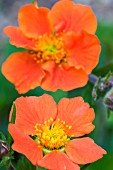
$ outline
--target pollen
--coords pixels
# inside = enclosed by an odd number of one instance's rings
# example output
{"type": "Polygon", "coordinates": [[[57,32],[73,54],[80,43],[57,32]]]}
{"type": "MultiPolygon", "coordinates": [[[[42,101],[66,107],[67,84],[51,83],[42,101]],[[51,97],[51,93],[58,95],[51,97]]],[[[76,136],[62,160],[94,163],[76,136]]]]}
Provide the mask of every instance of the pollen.
{"type": "Polygon", "coordinates": [[[48,35],[46,34],[42,36],[39,36],[37,41],[35,51],[30,51],[31,55],[32,53],[32,58],[38,63],[44,63],[48,61],[53,61],[57,64],[61,64],[63,62],[67,62],[66,55],[67,57],[67,50],[65,46],[64,39],[64,38],[63,34],[53,33],[55,34],[48,35]]]}
{"type": "Polygon", "coordinates": [[[50,120],[44,121],[44,123],[40,125],[41,124],[37,124],[35,125],[36,137],[36,141],[43,147],[51,150],[56,149],[60,149],[60,148],[65,146],[68,142],[70,139],[70,137],[68,137],[67,133],[71,128],[71,126],[67,125],[66,125],[65,121],[60,121],[60,119],[58,119],[58,120],[54,122],[52,118],[48,119],[50,120]]]}

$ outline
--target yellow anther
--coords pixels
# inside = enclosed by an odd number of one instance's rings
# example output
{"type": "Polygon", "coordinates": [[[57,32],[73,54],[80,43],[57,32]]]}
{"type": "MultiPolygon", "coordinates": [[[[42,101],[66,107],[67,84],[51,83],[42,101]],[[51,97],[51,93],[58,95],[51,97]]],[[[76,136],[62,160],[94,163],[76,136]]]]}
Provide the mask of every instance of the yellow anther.
{"type": "Polygon", "coordinates": [[[53,122],[53,118],[51,118],[47,121],[49,122],[53,122]]]}
{"type": "Polygon", "coordinates": [[[35,129],[37,129],[37,125],[35,125],[35,129]]]}
{"type": "Polygon", "coordinates": [[[35,42],[37,44],[35,48],[35,51],[30,51],[30,52],[32,55],[34,60],[38,63],[43,63],[47,61],[53,61],[57,64],[59,65],[60,64],[67,61],[66,58],[68,51],[67,53],[67,48],[65,46],[63,33],[61,34],[58,33],[57,35],[55,34],[48,35],[46,34],[42,36],[39,36],[37,40],[36,39],[37,43],[35,42]]]}
{"type": "Polygon", "coordinates": [[[40,132],[42,132],[42,130],[37,130],[40,132]]]}
{"type": "Polygon", "coordinates": [[[69,126],[68,129],[70,130],[72,127],[73,126],[69,126]]]}
{"type": "Polygon", "coordinates": [[[44,124],[47,124],[47,121],[44,121],[44,124]]]}
{"type": "Polygon", "coordinates": [[[49,120],[53,122],[53,118],[49,118],[51,119],[49,120]]]}
{"type": "Polygon", "coordinates": [[[71,129],[71,126],[67,125],[65,121],[60,121],[60,119],[56,119],[58,120],[54,122],[52,121],[54,121],[53,118],[50,118],[50,119],[46,121],[45,120],[43,124],[37,124],[35,125],[35,129],[38,141],[37,142],[41,145],[46,148],[53,149],[57,149],[63,146],[65,146],[70,139],[67,134],[67,128],[70,129],[71,129]],[[49,122],[53,122],[53,123],[52,124],[49,122]]]}
{"type": "Polygon", "coordinates": [[[65,121],[62,120],[61,123],[65,125],[65,121]]]}

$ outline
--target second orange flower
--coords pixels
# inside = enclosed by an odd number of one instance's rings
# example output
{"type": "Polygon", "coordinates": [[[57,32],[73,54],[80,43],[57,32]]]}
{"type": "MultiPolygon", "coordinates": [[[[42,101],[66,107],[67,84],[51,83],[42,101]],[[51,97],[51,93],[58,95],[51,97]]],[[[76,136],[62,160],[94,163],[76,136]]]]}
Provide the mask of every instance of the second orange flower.
{"type": "MultiPolygon", "coordinates": [[[[32,96],[28,97],[21,97],[15,100],[16,111],[16,115],[15,124],[9,124],[8,129],[14,141],[12,148],[14,150],[25,155],[35,166],[40,166],[46,168],[50,170],[80,170],[79,164],[86,164],[94,162],[103,157],[104,154],[106,154],[106,151],[96,144],[94,142],[92,138],[86,137],[81,137],[90,133],[94,129],[94,125],[92,123],[95,117],[94,110],[90,108],[89,104],[84,102],[83,98],[79,96],[72,99],[65,98],[61,99],[57,105],[54,100],[50,95],[45,94],[39,97],[32,96]]],[[[10,119],[13,112],[13,106],[10,115],[10,119]]]]}

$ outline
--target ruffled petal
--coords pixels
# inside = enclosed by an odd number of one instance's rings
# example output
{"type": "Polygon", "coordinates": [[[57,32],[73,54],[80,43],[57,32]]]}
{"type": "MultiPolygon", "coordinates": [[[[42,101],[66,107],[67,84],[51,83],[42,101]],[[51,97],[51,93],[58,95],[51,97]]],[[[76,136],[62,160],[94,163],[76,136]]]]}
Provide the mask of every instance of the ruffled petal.
{"type": "Polygon", "coordinates": [[[51,62],[49,62],[44,65],[43,64],[43,68],[46,74],[45,78],[43,79],[41,83],[41,87],[46,90],[55,91],[58,89],[60,89],[66,91],[72,90],[72,89],[84,86],[84,84],[85,86],[88,80],[88,77],[86,73],[81,69],[77,69],[73,67],[69,67],[68,64],[63,64],[60,66],[55,65],[55,63],[51,62]]]}
{"type": "Polygon", "coordinates": [[[7,60],[3,63],[2,68],[2,72],[5,77],[12,83],[16,86],[17,91],[20,93],[25,93],[31,89],[33,89],[40,85],[40,83],[42,79],[44,76],[44,72],[42,70],[41,66],[36,63],[32,58],[30,53],[26,52],[17,52],[19,53],[14,53],[9,56],[7,60]]]}
{"type": "MultiPolygon", "coordinates": [[[[50,119],[51,118],[55,119],[57,112],[57,108],[56,104],[54,100],[50,95],[45,94],[39,97],[32,96],[30,97],[22,97],[18,98],[15,100],[16,110],[16,119],[15,124],[20,128],[22,132],[28,135],[36,134],[35,133],[35,126],[37,123],[41,124],[50,119]]],[[[10,119],[12,114],[13,108],[11,110],[10,117],[10,119]]]]}
{"type": "Polygon", "coordinates": [[[89,104],[84,102],[82,97],[76,97],[71,99],[65,98],[61,99],[59,103],[58,104],[58,113],[57,118],[59,118],[61,120],[65,121],[67,125],[72,126],[72,128],[68,131],[68,135],[70,136],[73,135],[77,137],[80,136],[82,136],[89,133],[94,129],[94,125],[92,124],[92,120],[93,122],[95,116],[92,108],[89,108],[89,104]]]}
{"type": "Polygon", "coordinates": [[[24,35],[20,29],[12,26],[9,26],[4,28],[4,33],[10,38],[10,42],[13,46],[14,45],[18,47],[21,47],[29,49],[34,49],[35,47],[35,43],[31,40],[33,39],[28,38],[24,35]]]}
{"type": "Polygon", "coordinates": [[[42,154],[42,150],[40,146],[37,145],[39,144],[34,141],[28,136],[22,134],[18,127],[17,127],[13,124],[9,124],[9,125],[8,129],[10,133],[14,140],[14,142],[12,146],[12,149],[16,151],[25,155],[32,163],[33,164],[36,166],[38,166],[38,162],[41,158],[42,160],[43,155],[42,154]]]}
{"type": "Polygon", "coordinates": [[[85,30],[90,33],[93,34],[95,33],[97,26],[97,22],[96,17],[91,8],[88,6],[83,5],[79,4],[75,4],[74,2],[67,0],[63,0],[61,1],[56,3],[53,7],[49,14],[49,17],[53,23],[54,26],[56,27],[57,31],[63,31],[67,32],[72,31],[76,33],[77,34],[81,32],[83,30],[85,30]]]}
{"type": "Polygon", "coordinates": [[[48,18],[47,19],[48,12],[49,14],[49,9],[41,7],[41,8],[36,7],[36,5],[29,4],[24,6],[19,10],[18,20],[20,28],[25,35],[31,38],[36,38],[40,35],[42,35],[46,33],[50,33],[52,31],[52,27],[48,18]]]}
{"type": "Polygon", "coordinates": [[[67,58],[70,65],[77,67],[83,68],[86,73],[87,71],[88,75],[96,66],[98,64],[100,52],[101,50],[100,42],[96,36],[86,33],[88,32],[83,31],[79,36],[75,36],[74,34],[70,34],[66,36],[65,42],[67,47],[70,51],[70,53],[67,58]]]}
{"type": "Polygon", "coordinates": [[[80,170],[80,167],[76,164],[71,161],[67,156],[65,153],[58,151],[52,151],[52,152],[43,157],[43,159],[39,161],[39,165],[45,168],[52,170],[80,170]]]}
{"type": "Polygon", "coordinates": [[[103,154],[106,154],[106,151],[99,146],[95,144],[93,140],[91,138],[85,137],[87,138],[76,139],[71,141],[67,144],[65,148],[66,148],[66,152],[70,159],[74,162],[80,164],[86,164],[94,162],[103,157],[103,154]]]}

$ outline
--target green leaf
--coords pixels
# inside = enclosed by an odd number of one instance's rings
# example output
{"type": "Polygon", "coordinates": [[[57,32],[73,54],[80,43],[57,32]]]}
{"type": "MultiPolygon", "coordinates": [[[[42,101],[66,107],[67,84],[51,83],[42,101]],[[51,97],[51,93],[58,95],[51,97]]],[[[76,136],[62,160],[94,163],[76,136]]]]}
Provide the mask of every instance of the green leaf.
{"type": "MultiPolygon", "coordinates": [[[[11,119],[9,123],[15,124],[13,123],[15,123],[16,113],[16,106],[14,102],[13,104],[13,108],[12,115],[11,119]]],[[[8,143],[10,147],[11,145],[13,140],[9,132],[8,133],[8,143]]]]}
{"type": "Polygon", "coordinates": [[[13,140],[9,132],[8,131],[7,143],[8,141],[8,146],[12,147],[11,146],[11,145],[13,141],[13,140]]]}
{"type": "Polygon", "coordinates": [[[6,138],[4,134],[1,132],[0,133],[0,139],[4,141],[5,142],[6,142],[6,138]]]}
{"type": "MultiPolygon", "coordinates": [[[[21,170],[19,169],[26,170],[36,170],[36,167],[33,165],[31,163],[25,156],[21,156],[21,157],[18,161],[17,165],[16,170],[21,170]]],[[[17,160],[16,159],[16,161],[17,161],[17,160]]]]}
{"type": "Polygon", "coordinates": [[[16,113],[16,106],[14,102],[13,104],[13,108],[12,115],[10,123],[14,123],[13,124],[15,123],[16,113]]]}
{"type": "Polygon", "coordinates": [[[88,166],[86,170],[112,170],[113,168],[113,154],[108,153],[107,155],[103,155],[105,156],[101,159],[93,163],[89,166],[88,166]]]}
{"type": "Polygon", "coordinates": [[[6,157],[2,157],[4,158],[0,161],[0,168],[4,166],[7,166],[9,164],[10,158],[5,156],[6,157]]]}

